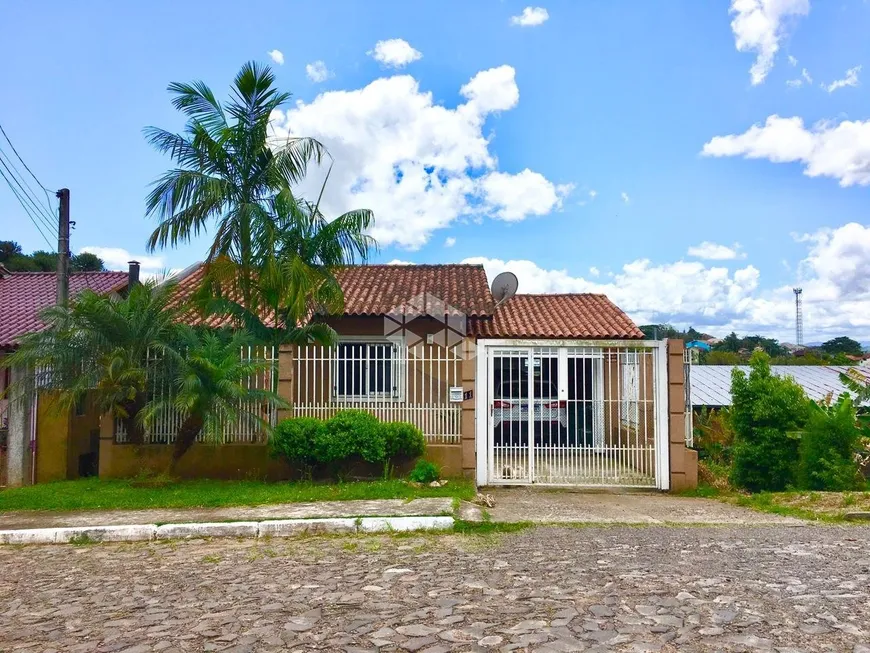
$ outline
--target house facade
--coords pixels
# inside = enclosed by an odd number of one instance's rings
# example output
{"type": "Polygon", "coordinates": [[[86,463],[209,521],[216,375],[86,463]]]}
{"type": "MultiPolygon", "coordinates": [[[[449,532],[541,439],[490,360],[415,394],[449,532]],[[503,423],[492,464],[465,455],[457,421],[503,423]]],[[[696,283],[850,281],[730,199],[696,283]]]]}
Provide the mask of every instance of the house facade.
{"type": "MultiPolygon", "coordinates": [[[[70,414],[58,410],[52,397],[45,393],[17,398],[8,396],[7,389],[27,372],[21,369],[2,367],[0,371],[0,484],[14,486],[97,474],[100,415],[85,401],[70,414]]],[[[56,274],[45,272],[10,272],[0,268],[0,359],[14,351],[18,338],[43,329],[40,312],[56,303],[56,274]]],[[[72,273],[69,278],[69,296],[73,297],[85,289],[114,296],[126,291],[131,273],[138,277],[138,264],[131,266],[131,272],[94,272],[72,273]]]]}
{"type": "MultiPolygon", "coordinates": [[[[419,426],[427,441],[427,457],[441,466],[445,475],[473,477],[479,485],[529,484],[680,489],[697,484],[697,454],[685,446],[682,342],[648,341],[627,315],[600,294],[517,295],[499,304],[493,299],[483,267],[475,265],[368,265],[349,267],[338,272],[346,301],[343,315],[320,317],[340,334],[337,347],[291,346],[260,354],[275,358],[274,372],[251,381],[265,387],[275,387],[291,408],[273,412],[262,406],[264,420],[297,416],[327,418],[346,408],[363,409],[386,421],[407,421],[419,426]]],[[[179,463],[178,473],[188,476],[287,478],[291,470],[269,456],[264,436],[229,424],[221,446],[196,445],[179,463]]],[[[162,468],[169,459],[173,420],[149,435],[148,446],[129,445],[120,425],[108,419],[101,422],[100,476],[129,476],[147,467],[162,468]]],[[[194,268],[177,282],[182,297],[198,285],[202,271],[194,268]]]]}

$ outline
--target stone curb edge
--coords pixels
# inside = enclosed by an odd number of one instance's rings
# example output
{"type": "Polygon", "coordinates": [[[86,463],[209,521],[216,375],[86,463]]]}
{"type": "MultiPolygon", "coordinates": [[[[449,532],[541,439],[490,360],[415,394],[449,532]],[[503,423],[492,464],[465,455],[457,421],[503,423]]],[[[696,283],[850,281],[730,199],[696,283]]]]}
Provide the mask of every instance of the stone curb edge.
{"type": "Polygon", "coordinates": [[[0,544],[53,544],[111,542],[126,542],[221,537],[290,537],[303,534],[403,532],[453,529],[454,523],[453,516],[417,516],[404,517],[325,518],[206,523],[194,523],[98,526],[65,527],[9,530],[0,530],[0,544]]]}

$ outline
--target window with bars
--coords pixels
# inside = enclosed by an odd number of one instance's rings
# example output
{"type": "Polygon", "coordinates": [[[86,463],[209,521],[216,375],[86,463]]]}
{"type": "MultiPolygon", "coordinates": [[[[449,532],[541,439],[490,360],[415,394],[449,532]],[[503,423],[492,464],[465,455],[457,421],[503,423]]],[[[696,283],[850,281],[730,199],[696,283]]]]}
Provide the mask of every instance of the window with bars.
{"type": "Polygon", "coordinates": [[[401,394],[401,375],[399,349],[397,345],[389,342],[357,342],[340,342],[337,347],[334,369],[334,381],[333,394],[336,399],[353,399],[386,398],[399,399],[401,394]]]}

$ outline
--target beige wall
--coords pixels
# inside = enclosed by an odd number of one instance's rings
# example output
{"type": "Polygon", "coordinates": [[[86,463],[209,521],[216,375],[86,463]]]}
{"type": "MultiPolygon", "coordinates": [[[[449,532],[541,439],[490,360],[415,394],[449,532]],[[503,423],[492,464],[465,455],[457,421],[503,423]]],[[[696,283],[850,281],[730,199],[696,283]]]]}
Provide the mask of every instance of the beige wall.
{"type": "Polygon", "coordinates": [[[40,393],[37,410],[36,469],[36,482],[43,482],[69,479],[69,449],[71,429],[71,420],[68,412],[61,409],[58,405],[55,397],[46,393],[40,393]]]}
{"type": "Polygon", "coordinates": [[[668,421],[670,460],[670,489],[674,492],[696,488],[698,484],[697,451],[685,447],[685,379],[683,358],[684,354],[684,344],[682,340],[668,340],[668,421]]]}
{"type": "MultiPolygon", "coordinates": [[[[195,444],[179,462],[176,472],[182,478],[249,479],[277,481],[288,480],[294,478],[294,472],[285,462],[270,458],[268,445],[262,444],[220,445],[195,444]]],[[[172,445],[145,445],[115,444],[111,436],[102,438],[100,446],[100,478],[118,478],[131,477],[143,473],[158,474],[168,469],[172,451],[172,445]]],[[[443,476],[454,477],[462,474],[461,448],[457,445],[429,445],[424,458],[433,462],[441,468],[443,476]]],[[[409,470],[399,469],[400,474],[409,470]]]]}

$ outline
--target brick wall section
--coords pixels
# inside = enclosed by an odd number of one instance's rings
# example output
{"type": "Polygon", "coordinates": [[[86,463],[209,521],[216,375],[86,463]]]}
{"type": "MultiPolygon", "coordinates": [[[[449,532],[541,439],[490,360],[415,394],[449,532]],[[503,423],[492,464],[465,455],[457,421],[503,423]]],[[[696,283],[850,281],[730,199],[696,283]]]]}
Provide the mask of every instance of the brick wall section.
{"type": "Polygon", "coordinates": [[[683,341],[670,339],[667,344],[668,390],[668,422],[670,457],[670,491],[678,491],[697,487],[697,451],[685,447],[685,400],[684,345],[683,341]]]}
{"type": "Polygon", "coordinates": [[[474,338],[465,338],[463,345],[463,359],[461,367],[462,384],[465,397],[469,397],[462,402],[461,433],[461,446],[462,474],[467,478],[475,478],[476,464],[475,437],[475,382],[477,361],[476,356],[476,344],[474,338]]]}

